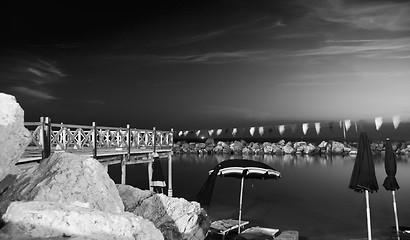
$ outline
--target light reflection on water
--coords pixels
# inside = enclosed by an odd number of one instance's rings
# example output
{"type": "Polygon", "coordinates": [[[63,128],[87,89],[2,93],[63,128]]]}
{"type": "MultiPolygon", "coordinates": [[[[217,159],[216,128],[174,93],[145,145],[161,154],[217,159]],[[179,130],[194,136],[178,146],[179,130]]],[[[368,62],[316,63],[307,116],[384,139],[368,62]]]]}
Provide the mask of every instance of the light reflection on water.
{"type": "MultiPolygon", "coordinates": [[[[258,155],[240,156],[219,154],[215,155],[176,154],[173,158],[173,184],[174,196],[193,200],[207,177],[208,171],[223,160],[238,158],[245,158],[263,162],[280,171],[283,176],[278,180],[245,180],[243,207],[243,218],[250,221],[254,225],[277,228],[281,230],[291,229],[299,231],[300,235],[313,239],[344,239],[363,238],[367,237],[366,215],[364,194],[357,193],[348,188],[355,157],[346,156],[268,155],[258,155]]],[[[376,239],[383,239],[391,234],[387,227],[394,225],[394,219],[391,192],[385,190],[382,185],[386,176],[384,168],[383,156],[375,156],[376,175],[379,185],[379,191],[370,195],[371,214],[373,235],[376,239]]],[[[237,218],[239,202],[240,180],[232,178],[217,178],[210,207],[205,207],[212,220],[224,218],[237,218]]],[[[408,156],[398,156],[398,171],[396,176],[401,188],[396,193],[400,225],[410,225],[410,208],[406,207],[410,199],[410,167],[408,156]]],[[[127,167],[127,183],[134,186],[144,189],[148,188],[146,167],[136,165],[127,167]]],[[[117,183],[120,179],[112,173],[119,172],[119,166],[110,167],[110,174],[117,183]]],[[[167,160],[163,159],[161,163],[165,174],[167,173],[167,160]]]]}

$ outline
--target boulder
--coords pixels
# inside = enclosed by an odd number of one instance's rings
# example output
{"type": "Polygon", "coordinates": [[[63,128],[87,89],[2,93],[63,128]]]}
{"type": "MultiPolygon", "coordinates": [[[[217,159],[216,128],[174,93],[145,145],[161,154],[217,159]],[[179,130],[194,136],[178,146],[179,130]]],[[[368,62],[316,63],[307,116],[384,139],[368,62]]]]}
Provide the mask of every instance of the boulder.
{"type": "Polygon", "coordinates": [[[206,144],[204,143],[197,143],[195,147],[196,150],[202,150],[206,148],[206,144]]]}
{"type": "Polygon", "coordinates": [[[253,154],[253,151],[248,147],[244,147],[242,150],[242,154],[247,155],[253,154]]]}
{"type": "Polygon", "coordinates": [[[0,93],[0,181],[8,175],[9,173],[14,174],[18,172],[18,168],[14,166],[19,160],[31,140],[30,132],[24,127],[24,111],[16,101],[15,97],[11,95],[0,93]]]}
{"type": "Polygon", "coordinates": [[[212,150],[215,145],[215,142],[213,138],[207,138],[205,142],[205,143],[207,147],[207,149],[211,149],[212,150]]]}
{"type": "Polygon", "coordinates": [[[77,237],[85,237],[81,239],[91,239],[124,240],[130,239],[143,240],[159,240],[163,239],[162,233],[155,227],[153,223],[147,220],[129,213],[110,213],[86,207],[87,204],[62,203],[42,201],[31,201],[27,202],[12,202],[8,208],[2,219],[6,224],[1,230],[5,236],[12,236],[12,239],[64,237],[66,238],[77,237]]]}
{"type": "Polygon", "coordinates": [[[155,192],[148,190],[142,190],[138,188],[133,187],[129,185],[120,184],[116,184],[119,194],[123,202],[124,206],[124,210],[128,212],[133,212],[136,208],[137,207],[141,205],[144,200],[154,195],[156,193],[155,192]]]}
{"type": "Polygon", "coordinates": [[[155,194],[149,191],[143,191],[133,187],[124,185],[117,185],[121,197],[124,203],[126,211],[133,212],[135,215],[143,217],[153,222],[156,227],[162,232],[164,239],[175,240],[183,239],[190,240],[203,240],[205,237],[210,225],[209,219],[205,210],[201,208],[199,203],[195,202],[190,202],[182,198],[174,198],[166,196],[162,194],[155,194]]]}
{"type": "Polygon", "coordinates": [[[296,150],[293,148],[291,143],[287,143],[284,147],[283,145],[283,149],[282,147],[284,153],[287,154],[292,154],[296,153],[296,150]]]}
{"type": "Polygon", "coordinates": [[[265,145],[263,150],[265,154],[271,154],[273,150],[273,149],[272,145],[265,145]]]}
{"type": "Polygon", "coordinates": [[[181,150],[185,153],[188,153],[189,151],[190,145],[188,143],[184,142],[181,146],[181,150]]]}
{"type": "Polygon", "coordinates": [[[311,143],[309,143],[306,147],[304,151],[305,154],[313,154],[317,152],[317,150],[316,146],[315,146],[311,143]]]}
{"type": "Polygon", "coordinates": [[[109,176],[104,167],[98,161],[94,159],[63,152],[57,152],[52,154],[49,158],[43,159],[41,163],[36,167],[28,169],[21,173],[13,184],[9,186],[0,196],[0,215],[5,212],[10,202],[17,201],[46,201],[67,203],[76,201],[89,203],[91,208],[104,211],[116,213],[123,212],[124,206],[113,181],[109,176]]]}
{"type": "Polygon", "coordinates": [[[336,154],[340,154],[343,153],[344,149],[344,144],[336,141],[333,141],[332,143],[332,147],[331,149],[332,153],[336,154]]]}
{"type": "Polygon", "coordinates": [[[222,145],[218,145],[214,147],[213,152],[218,153],[224,152],[223,151],[223,146],[222,145]]]}

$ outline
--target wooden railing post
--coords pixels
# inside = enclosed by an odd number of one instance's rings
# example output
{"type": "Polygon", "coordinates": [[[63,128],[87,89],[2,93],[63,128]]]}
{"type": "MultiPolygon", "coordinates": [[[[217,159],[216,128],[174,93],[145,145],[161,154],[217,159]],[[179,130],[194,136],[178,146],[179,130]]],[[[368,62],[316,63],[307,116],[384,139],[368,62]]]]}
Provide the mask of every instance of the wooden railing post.
{"type": "Polygon", "coordinates": [[[40,131],[40,139],[39,139],[41,147],[42,158],[45,158],[45,140],[46,142],[45,135],[45,122],[44,117],[40,117],[41,130],[40,131]]]}
{"type": "Polygon", "coordinates": [[[168,153],[168,196],[171,197],[173,196],[172,181],[172,154],[170,153],[168,153]]]}
{"type": "Polygon", "coordinates": [[[155,154],[156,150],[156,129],[157,128],[153,127],[153,151],[155,154]]]}
{"type": "Polygon", "coordinates": [[[125,160],[126,156],[124,153],[121,158],[121,184],[126,184],[126,158],[125,160]]]}
{"type": "Polygon", "coordinates": [[[131,131],[130,126],[131,125],[127,124],[127,146],[128,144],[127,149],[127,158],[128,162],[130,160],[131,150],[131,131]]]}
{"type": "Polygon", "coordinates": [[[51,152],[51,135],[50,137],[51,131],[51,121],[49,117],[45,117],[44,121],[42,122],[43,134],[43,144],[42,159],[48,158],[50,156],[51,152]]]}
{"type": "Polygon", "coordinates": [[[97,132],[96,122],[92,122],[93,140],[93,158],[96,159],[97,159],[97,132]]]}
{"type": "MultiPolygon", "coordinates": [[[[168,196],[171,197],[173,196],[172,181],[172,148],[173,146],[171,146],[171,152],[169,153],[168,154],[168,196]]],[[[171,132],[173,135],[173,130],[171,127],[171,132]]],[[[172,140],[172,145],[173,145],[173,141],[172,140]]],[[[171,140],[173,139],[169,139],[171,140]]]]}
{"type": "Polygon", "coordinates": [[[63,124],[63,122],[61,122],[60,125],[60,129],[62,130],[61,133],[61,138],[62,139],[58,140],[58,143],[62,144],[60,145],[62,149],[66,149],[67,148],[66,143],[66,136],[67,136],[66,132],[66,128],[63,124]]]}

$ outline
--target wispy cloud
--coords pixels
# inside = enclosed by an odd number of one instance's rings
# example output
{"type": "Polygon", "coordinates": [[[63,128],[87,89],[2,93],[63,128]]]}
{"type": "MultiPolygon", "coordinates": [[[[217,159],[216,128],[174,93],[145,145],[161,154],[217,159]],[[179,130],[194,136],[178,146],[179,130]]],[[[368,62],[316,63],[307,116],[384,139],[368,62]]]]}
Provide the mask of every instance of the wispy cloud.
{"type": "Polygon", "coordinates": [[[256,49],[245,49],[233,51],[219,51],[197,52],[193,49],[191,53],[184,54],[142,55],[137,54],[109,56],[103,57],[109,61],[142,61],[145,63],[161,63],[206,64],[252,63],[265,64],[267,65],[276,64],[281,65],[287,63],[313,62],[318,61],[322,58],[337,57],[342,55],[356,57],[375,59],[392,59],[403,60],[410,59],[410,37],[405,37],[394,39],[359,39],[353,40],[349,39],[335,40],[332,39],[323,41],[316,47],[312,47],[301,50],[287,49],[289,50],[279,50],[274,48],[256,49]]]}
{"type": "Polygon", "coordinates": [[[48,62],[43,60],[37,60],[39,61],[27,63],[29,64],[28,65],[26,69],[27,72],[33,74],[35,78],[31,78],[36,84],[40,84],[49,83],[60,79],[61,78],[66,76],[66,74],[62,73],[60,69],[57,68],[55,63],[48,62]]]}
{"type": "MultiPolygon", "coordinates": [[[[245,23],[238,24],[215,30],[214,30],[200,34],[188,36],[183,37],[165,45],[169,47],[172,46],[182,45],[189,44],[211,39],[232,33],[234,31],[243,29],[254,25],[260,22],[271,18],[267,16],[263,16],[258,18],[257,18],[245,23]]],[[[273,24],[277,27],[282,26],[286,26],[282,21],[278,21],[273,24]]]]}
{"type": "Polygon", "coordinates": [[[311,33],[290,33],[288,34],[284,34],[272,37],[274,38],[272,39],[294,39],[301,38],[305,39],[308,38],[315,37],[318,35],[311,33]]]}
{"type": "Polygon", "coordinates": [[[56,63],[51,62],[39,59],[35,60],[26,60],[31,57],[24,56],[26,57],[11,57],[4,60],[4,66],[0,67],[0,76],[3,81],[14,83],[27,83],[37,85],[49,84],[58,82],[67,75],[58,68],[56,63]]]}
{"type": "Polygon", "coordinates": [[[368,1],[364,3],[361,1],[355,2],[355,1],[333,0],[328,0],[325,5],[315,5],[309,6],[317,17],[329,22],[344,24],[355,28],[372,30],[373,29],[380,29],[390,31],[406,31],[410,30],[410,2],[400,2],[402,3],[385,1],[368,1]]]}
{"type": "Polygon", "coordinates": [[[44,91],[37,90],[25,87],[12,87],[12,91],[13,90],[21,94],[38,99],[45,100],[57,100],[58,98],[44,91]]]}
{"type": "Polygon", "coordinates": [[[382,39],[360,40],[332,40],[325,42],[324,46],[314,49],[303,50],[299,51],[289,52],[289,56],[298,57],[307,56],[305,57],[318,56],[329,56],[344,55],[348,54],[356,56],[372,58],[400,58],[402,59],[410,57],[410,38],[400,38],[398,39],[382,39]]]}

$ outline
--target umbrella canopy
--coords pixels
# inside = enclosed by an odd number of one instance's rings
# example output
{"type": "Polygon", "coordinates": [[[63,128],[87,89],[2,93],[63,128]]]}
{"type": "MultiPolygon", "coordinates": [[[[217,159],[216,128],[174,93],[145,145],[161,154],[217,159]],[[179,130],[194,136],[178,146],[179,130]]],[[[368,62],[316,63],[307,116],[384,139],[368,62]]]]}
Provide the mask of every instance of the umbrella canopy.
{"type": "Polygon", "coordinates": [[[396,230],[397,238],[400,239],[399,225],[398,218],[397,209],[397,205],[395,195],[395,191],[399,189],[400,188],[398,184],[395,176],[397,171],[397,167],[396,156],[393,150],[391,143],[389,139],[386,140],[385,155],[385,169],[387,176],[384,181],[383,185],[385,189],[392,192],[393,204],[394,214],[395,218],[396,230]]]}
{"type": "Polygon", "coordinates": [[[374,163],[369,140],[365,132],[361,132],[359,142],[357,154],[349,186],[352,189],[359,192],[363,192],[365,190],[372,192],[376,191],[379,189],[376,177],[374,163]]]}
{"type": "Polygon", "coordinates": [[[397,167],[396,156],[392,148],[392,146],[390,140],[386,140],[385,161],[385,169],[387,176],[384,181],[383,185],[386,190],[390,191],[394,191],[399,189],[400,188],[397,181],[395,176],[397,172],[397,167]]]}
{"type": "Polygon", "coordinates": [[[210,201],[212,194],[215,181],[217,176],[232,177],[242,179],[240,178],[249,179],[280,179],[281,173],[268,165],[257,161],[242,159],[233,159],[231,160],[226,160],[222,162],[217,165],[211,170],[208,172],[210,173],[207,180],[201,189],[197,196],[197,201],[204,205],[210,205],[210,201]]]}
{"type": "MultiPolygon", "coordinates": [[[[226,177],[232,177],[241,179],[241,187],[239,205],[239,226],[241,226],[242,205],[243,187],[244,183],[244,179],[279,179],[281,175],[278,171],[267,165],[263,163],[251,160],[239,159],[234,159],[232,160],[227,160],[222,162],[215,167],[209,172],[210,174],[207,181],[204,185],[199,193],[197,198],[200,203],[207,205],[209,205],[215,181],[218,175],[226,177]]],[[[238,227],[238,233],[240,233],[240,227],[238,227]]]]}
{"type": "Polygon", "coordinates": [[[154,156],[154,160],[152,166],[152,180],[151,184],[154,188],[154,191],[157,192],[163,192],[163,188],[166,187],[166,184],[162,169],[161,162],[160,164],[160,159],[157,153],[155,153],[154,156]]]}
{"type": "Polygon", "coordinates": [[[353,169],[349,187],[350,188],[358,192],[364,192],[366,199],[366,207],[368,238],[370,240],[372,239],[371,232],[370,209],[369,196],[369,192],[373,192],[378,190],[378,185],[375,172],[375,168],[373,160],[372,152],[370,146],[370,142],[365,132],[361,132],[359,142],[357,154],[355,162],[353,169]]]}

